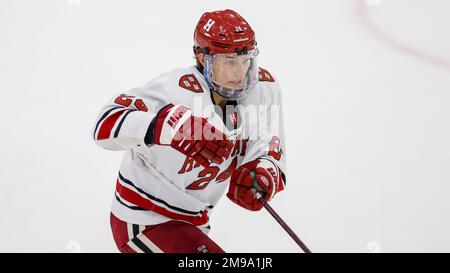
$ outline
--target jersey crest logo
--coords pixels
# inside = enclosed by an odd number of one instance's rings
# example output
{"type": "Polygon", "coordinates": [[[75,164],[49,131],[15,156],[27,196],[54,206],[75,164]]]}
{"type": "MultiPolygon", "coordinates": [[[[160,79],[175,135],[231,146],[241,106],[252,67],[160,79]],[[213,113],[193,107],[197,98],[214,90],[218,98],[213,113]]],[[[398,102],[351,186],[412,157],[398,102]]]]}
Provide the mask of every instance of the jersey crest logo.
{"type": "Polygon", "coordinates": [[[196,77],[192,74],[188,74],[182,76],[179,81],[179,86],[183,88],[191,91],[197,93],[202,93],[203,91],[203,90],[199,82],[196,77]]]}
{"type": "Polygon", "coordinates": [[[274,79],[268,71],[262,68],[259,68],[259,81],[275,82],[274,81],[274,79]]]}

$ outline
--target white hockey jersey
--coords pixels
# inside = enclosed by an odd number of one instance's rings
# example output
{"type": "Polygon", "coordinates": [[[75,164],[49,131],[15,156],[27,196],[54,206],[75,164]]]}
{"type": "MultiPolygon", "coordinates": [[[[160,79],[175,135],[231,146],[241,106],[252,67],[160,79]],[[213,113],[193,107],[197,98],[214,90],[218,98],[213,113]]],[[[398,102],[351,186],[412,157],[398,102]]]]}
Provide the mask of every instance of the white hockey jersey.
{"type": "Polygon", "coordinates": [[[237,102],[238,107],[224,115],[214,110],[213,98],[205,79],[195,66],[172,70],[157,77],[141,87],[132,89],[114,96],[101,110],[95,122],[92,134],[96,143],[105,149],[121,151],[126,151],[123,158],[116,183],[116,190],[111,210],[114,215],[125,222],[142,225],[151,225],[166,222],[173,219],[190,222],[205,232],[209,230],[209,217],[213,208],[228,188],[229,181],[233,170],[243,164],[261,157],[268,158],[282,174],[283,180],[279,190],[283,189],[285,184],[286,162],[284,142],[281,97],[279,85],[266,69],[259,68],[259,81],[249,95],[237,102]],[[206,168],[180,153],[169,146],[147,145],[144,140],[151,122],[161,108],[171,103],[186,105],[192,109],[194,115],[206,117],[210,123],[224,132],[234,144],[232,155],[220,165],[212,164],[206,168]],[[242,113],[253,112],[250,118],[242,113]]]}

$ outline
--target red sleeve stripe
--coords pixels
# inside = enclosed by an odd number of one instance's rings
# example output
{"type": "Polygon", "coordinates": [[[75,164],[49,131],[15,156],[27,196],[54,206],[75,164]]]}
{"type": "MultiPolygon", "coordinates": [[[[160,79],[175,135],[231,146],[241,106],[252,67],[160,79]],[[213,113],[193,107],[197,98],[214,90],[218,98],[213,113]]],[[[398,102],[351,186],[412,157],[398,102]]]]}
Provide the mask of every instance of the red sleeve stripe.
{"type": "Polygon", "coordinates": [[[138,110],[130,110],[128,111],[126,112],[128,113],[125,113],[118,124],[116,130],[115,128],[114,136],[112,137],[117,138],[119,134],[119,133],[124,122],[124,121],[129,114],[138,110]]]}
{"type": "Polygon", "coordinates": [[[152,211],[173,219],[181,220],[186,221],[198,226],[206,224],[209,220],[208,216],[205,210],[201,216],[189,216],[173,212],[166,209],[157,205],[153,202],[143,197],[139,194],[128,188],[123,186],[117,178],[116,189],[118,195],[129,203],[133,204],[141,208],[152,211]]]}
{"type": "Polygon", "coordinates": [[[111,108],[105,112],[103,114],[100,119],[99,119],[97,123],[94,131],[94,137],[93,135],[94,139],[97,133],[98,128],[102,121],[113,111],[119,108],[124,108],[122,107],[114,107],[112,108],[111,108]]]}
{"type": "Polygon", "coordinates": [[[97,137],[97,140],[101,140],[110,138],[110,135],[113,128],[117,121],[124,112],[131,109],[125,108],[124,108],[107,117],[101,126],[97,137]]]}

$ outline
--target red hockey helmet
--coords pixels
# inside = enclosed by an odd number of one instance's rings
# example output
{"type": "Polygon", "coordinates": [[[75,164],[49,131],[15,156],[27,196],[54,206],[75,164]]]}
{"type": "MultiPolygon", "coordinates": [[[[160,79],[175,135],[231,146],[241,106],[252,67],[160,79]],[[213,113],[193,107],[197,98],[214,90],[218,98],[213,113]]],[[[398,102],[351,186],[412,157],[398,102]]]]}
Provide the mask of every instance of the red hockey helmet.
{"type": "Polygon", "coordinates": [[[194,46],[202,49],[207,55],[213,55],[216,53],[242,53],[254,49],[256,44],[254,32],[244,18],[234,11],[227,9],[227,10],[208,12],[204,13],[197,24],[194,34],[194,46]]]}
{"type": "Polygon", "coordinates": [[[222,10],[224,11],[207,12],[203,14],[196,27],[194,34],[194,53],[199,49],[205,54],[203,73],[205,79],[212,90],[224,98],[231,100],[237,100],[249,94],[258,81],[258,77],[257,56],[259,52],[256,46],[255,33],[245,19],[234,11],[230,10],[222,10]]]}

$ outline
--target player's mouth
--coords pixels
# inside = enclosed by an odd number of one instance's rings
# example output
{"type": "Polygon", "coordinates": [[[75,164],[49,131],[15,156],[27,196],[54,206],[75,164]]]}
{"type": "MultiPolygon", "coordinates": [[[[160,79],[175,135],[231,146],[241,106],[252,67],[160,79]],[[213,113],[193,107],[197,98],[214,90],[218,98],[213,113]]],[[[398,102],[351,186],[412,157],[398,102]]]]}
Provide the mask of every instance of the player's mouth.
{"type": "Polygon", "coordinates": [[[228,85],[229,88],[238,89],[239,89],[243,88],[243,81],[241,80],[237,81],[229,81],[227,85],[228,85]]]}

